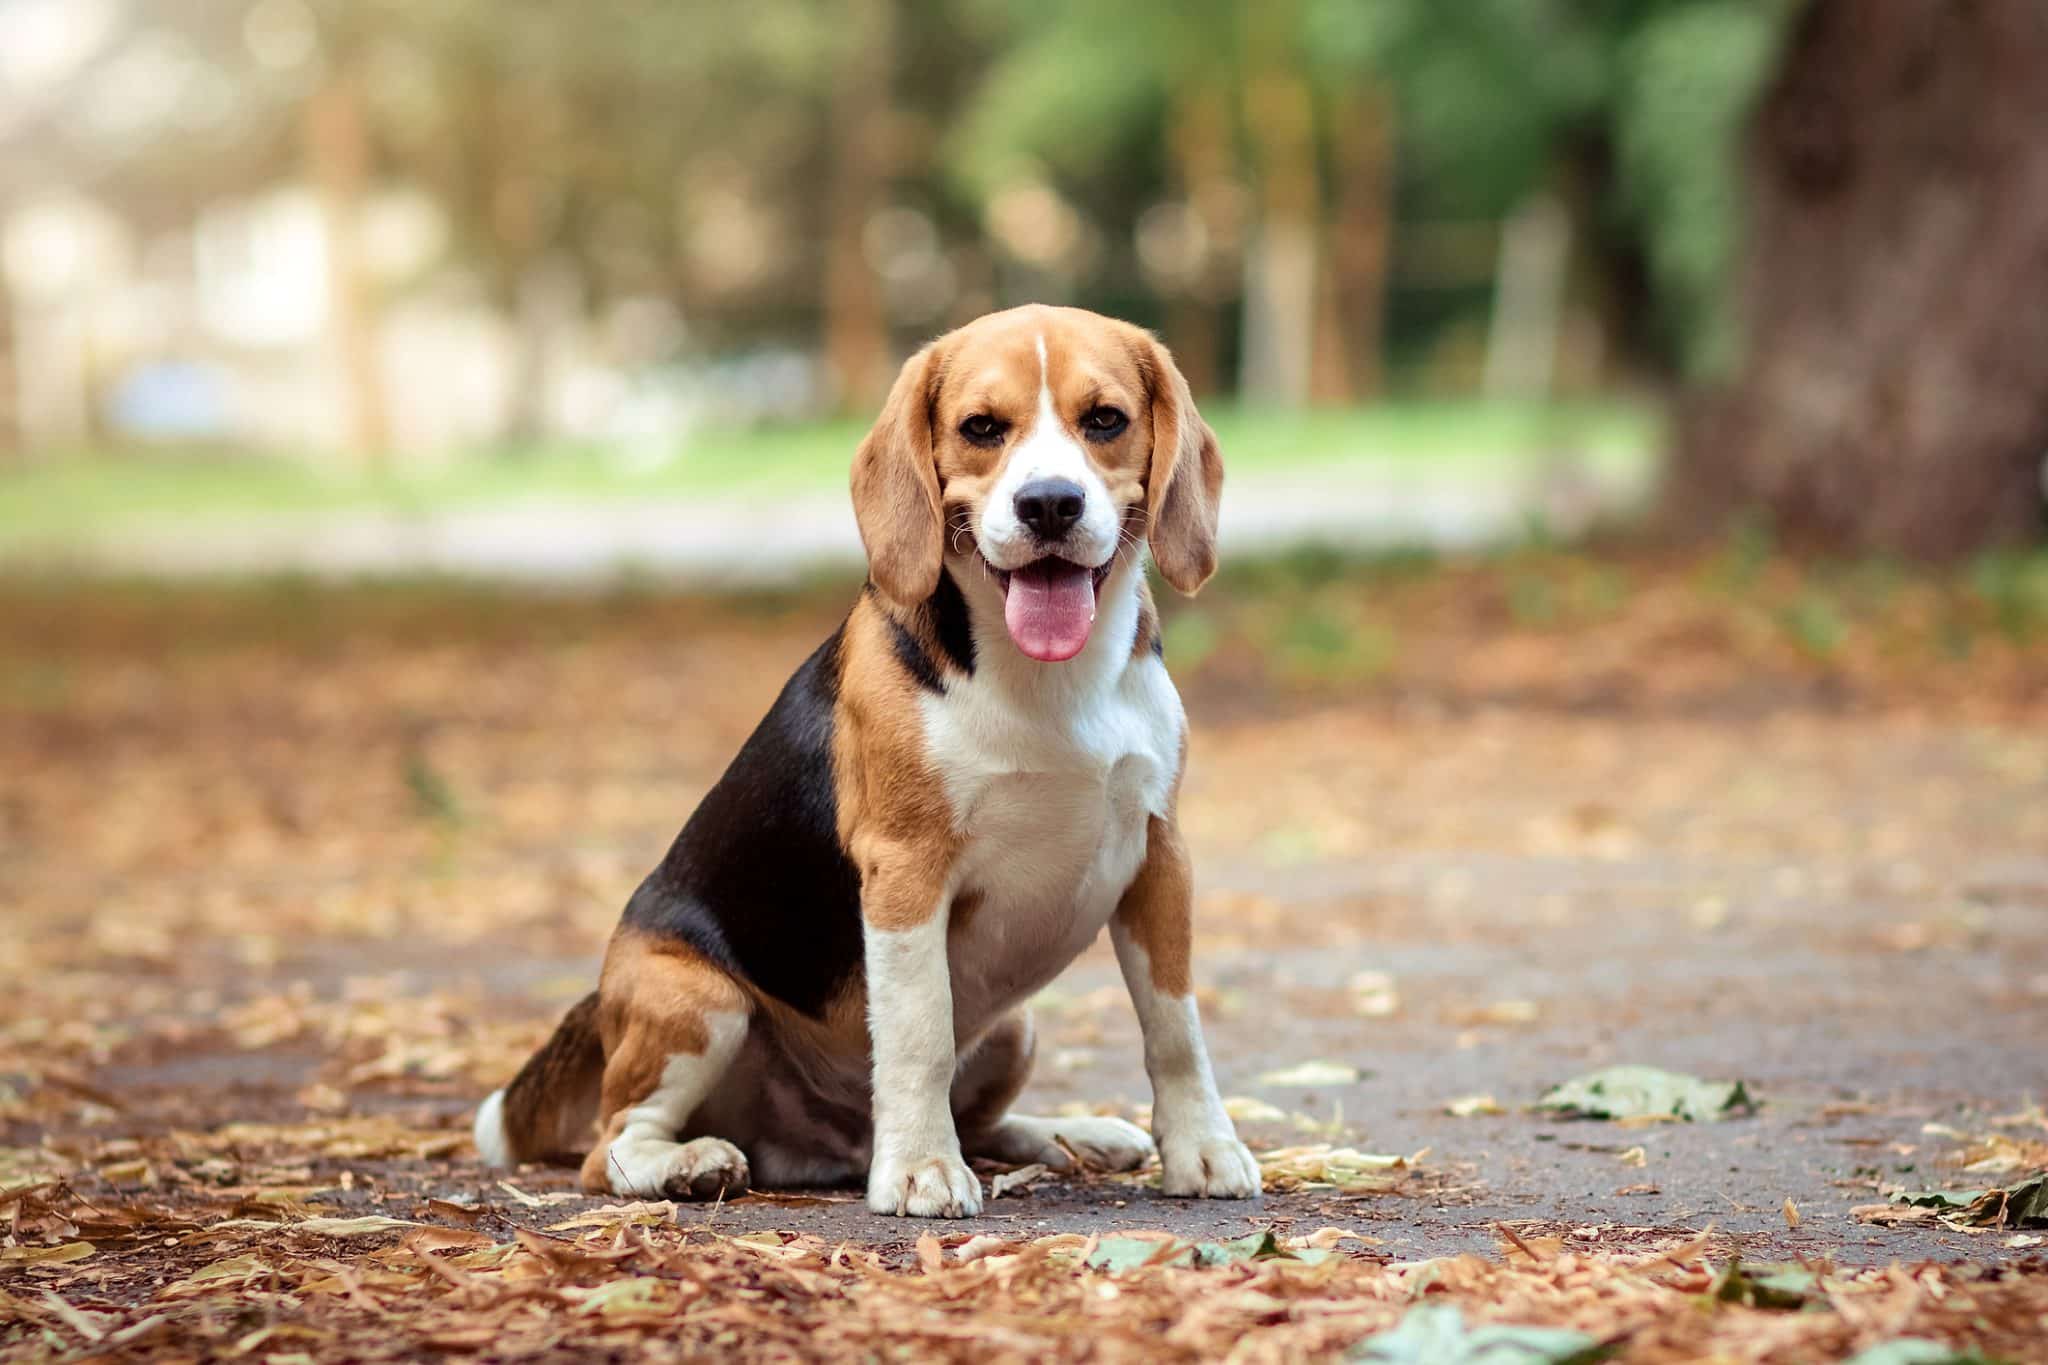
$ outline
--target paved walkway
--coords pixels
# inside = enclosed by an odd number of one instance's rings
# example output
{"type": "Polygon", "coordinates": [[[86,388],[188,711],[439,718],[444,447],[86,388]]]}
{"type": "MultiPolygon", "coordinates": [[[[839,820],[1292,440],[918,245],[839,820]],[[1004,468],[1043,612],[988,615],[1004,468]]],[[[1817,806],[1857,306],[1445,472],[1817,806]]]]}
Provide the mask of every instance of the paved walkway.
{"type": "MultiPolygon", "coordinates": [[[[758,493],[653,500],[547,501],[415,511],[393,509],[274,517],[106,533],[63,556],[64,566],[92,571],[174,577],[288,572],[335,578],[427,574],[574,585],[631,577],[709,586],[777,584],[859,561],[861,550],[845,492],[837,489],[778,496],[758,493]]],[[[1420,545],[1453,551],[1512,541],[1539,525],[1568,536],[1640,499],[1634,481],[1525,467],[1490,482],[1467,468],[1435,473],[1414,466],[1348,464],[1325,469],[1249,475],[1231,480],[1222,525],[1225,555],[1314,542],[1358,551],[1420,545]]]]}

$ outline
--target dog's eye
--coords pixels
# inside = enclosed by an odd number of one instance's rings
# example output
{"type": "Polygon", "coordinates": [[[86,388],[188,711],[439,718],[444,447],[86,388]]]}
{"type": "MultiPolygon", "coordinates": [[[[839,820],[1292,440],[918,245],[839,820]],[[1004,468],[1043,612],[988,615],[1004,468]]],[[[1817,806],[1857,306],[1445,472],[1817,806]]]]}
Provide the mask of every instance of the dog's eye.
{"type": "Polygon", "coordinates": [[[987,446],[999,443],[1007,429],[1007,424],[987,414],[976,414],[965,419],[958,428],[962,436],[974,444],[987,446]]]}
{"type": "Polygon", "coordinates": [[[1121,434],[1129,424],[1129,419],[1123,412],[1113,407],[1104,405],[1093,408],[1082,417],[1080,424],[1083,430],[1091,439],[1106,440],[1121,434]]]}

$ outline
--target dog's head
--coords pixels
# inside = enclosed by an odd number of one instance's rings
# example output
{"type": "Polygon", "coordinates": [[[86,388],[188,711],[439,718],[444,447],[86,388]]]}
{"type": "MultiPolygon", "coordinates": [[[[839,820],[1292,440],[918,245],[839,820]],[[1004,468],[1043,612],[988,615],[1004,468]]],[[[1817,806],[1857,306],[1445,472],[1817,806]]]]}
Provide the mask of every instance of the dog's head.
{"type": "Polygon", "coordinates": [[[877,422],[858,450],[852,476],[854,505],[875,588],[902,605],[922,602],[935,591],[946,559],[983,560],[1002,596],[1005,623],[1019,650],[1047,663],[1071,658],[1083,649],[1093,622],[1096,595],[1121,555],[1134,555],[1140,531],[1166,581],[1191,594],[1214,572],[1217,514],[1223,471],[1216,439],[1195,408],[1186,382],[1164,347],[1142,329],[1086,311],[1035,305],[989,315],[940,338],[906,361],[877,422]]]}

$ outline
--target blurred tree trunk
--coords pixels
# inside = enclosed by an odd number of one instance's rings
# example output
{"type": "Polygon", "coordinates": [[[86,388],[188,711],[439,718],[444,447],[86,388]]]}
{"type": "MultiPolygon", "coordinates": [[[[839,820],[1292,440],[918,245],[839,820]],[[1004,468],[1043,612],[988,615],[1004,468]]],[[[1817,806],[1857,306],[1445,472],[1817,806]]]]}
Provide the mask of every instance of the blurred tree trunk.
{"type": "Polygon", "coordinates": [[[309,101],[304,121],[310,173],[320,192],[327,238],[330,333],[340,369],[346,434],[350,449],[372,467],[382,466],[389,453],[388,416],[377,348],[375,304],[362,250],[361,214],[368,183],[371,156],[359,67],[350,53],[338,53],[309,101]]]}
{"type": "Polygon", "coordinates": [[[1345,402],[1377,395],[1382,383],[1382,347],[1392,211],[1393,169],[1393,101],[1380,89],[1364,85],[1347,91],[1334,105],[1330,131],[1331,159],[1335,176],[1335,203],[1327,233],[1327,262],[1319,295],[1318,337],[1312,392],[1319,402],[1345,402]]]}
{"type": "Polygon", "coordinates": [[[1246,259],[1244,351],[1241,381],[1245,396],[1252,401],[1297,408],[1308,400],[1316,338],[1317,277],[1321,206],[1313,101],[1307,79],[1292,45],[1299,28],[1295,4],[1274,0],[1250,12],[1252,65],[1244,96],[1245,123],[1258,174],[1259,216],[1246,259]]]}
{"type": "Polygon", "coordinates": [[[15,304],[4,270],[0,270],[0,462],[12,462],[25,454],[26,446],[20,423],[20,397],[16,367],[15,304]]]}
{"type": "Polygon", "coordinates": [[[892,76],[895,64],[895,0],[851,0],[844,28],[848,47],[841,53],[830,104],[830,172],[827,190],[823,305],[826,361],[841,407],[864,410],[882,398],[891,377],[889,336],[880,283],[865,251],[865,227],[881,207],[888,174],[892,76]]]}
{"type": "Polygon", "coordinates": [[[1175,97],[1168,129],[1168,149],[1175,186],[1203,231],[1203,260],[1197,263],[1193,276],[1168,296],[1164,338],[1195,395],[1204,397],[1222,387],[1221,358],[1224,330],[1213,259],[1222,223],[1217,219],[1228,210],[1235,191],[1228,98],[1215,83],[1193,81],[1175,97]]]}
{"type": "Polygon", "coordinates": [[[1785,535],[1819,545],[1942,557],[2040,532],[2040,464],[2048,447],[2048,61],[2048,9],[2037,0],[1815,1],[1801,17],[1756,117],[1746,153],[1750,205],[1744,304],[1748,353],[1730,388],[1696,401],[1685,415],[1671,511],[1685,521],[1761,507],[1785,535]]]}

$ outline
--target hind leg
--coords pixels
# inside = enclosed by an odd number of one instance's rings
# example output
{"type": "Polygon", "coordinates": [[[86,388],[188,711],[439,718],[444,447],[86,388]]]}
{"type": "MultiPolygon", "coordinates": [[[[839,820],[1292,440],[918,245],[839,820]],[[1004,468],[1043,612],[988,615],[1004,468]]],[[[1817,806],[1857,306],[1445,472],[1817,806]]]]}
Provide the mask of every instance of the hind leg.
{"type": "Polygon", "coordinates": [[[732,1143],[709,1135],[680,1141],[692,1115],[730,1066],[748,1032],[751,1002],[727,974],[679,944],[621,933],[608,950],[601,989],[600,1020],[606,1056],[599,1111],[606,1117],[602,1137],[582,1164],[582,1184],[587,1191],[639,1198],[700,1199],[743,1192],[750,1182],[746,1158],[732,1143]]]}
{"type": "Polygon", "coordinates": [[[951,1096],[964,1153],[1016,1165],[1042,1163],[1055,1170],[1071,1170],[1076,1156],[1087,1168],[1116,1171],[1135,1169],[1151,1157],[1155,1146],[1144,1130],[1119,1118],[1094,1116],[1040,1117],[1008,1113],[1028,1078],[1035,1051],[1035,1035],[1028,1011],[1020,1010],[999,1022],[959,1064],[951,1096]]]}

